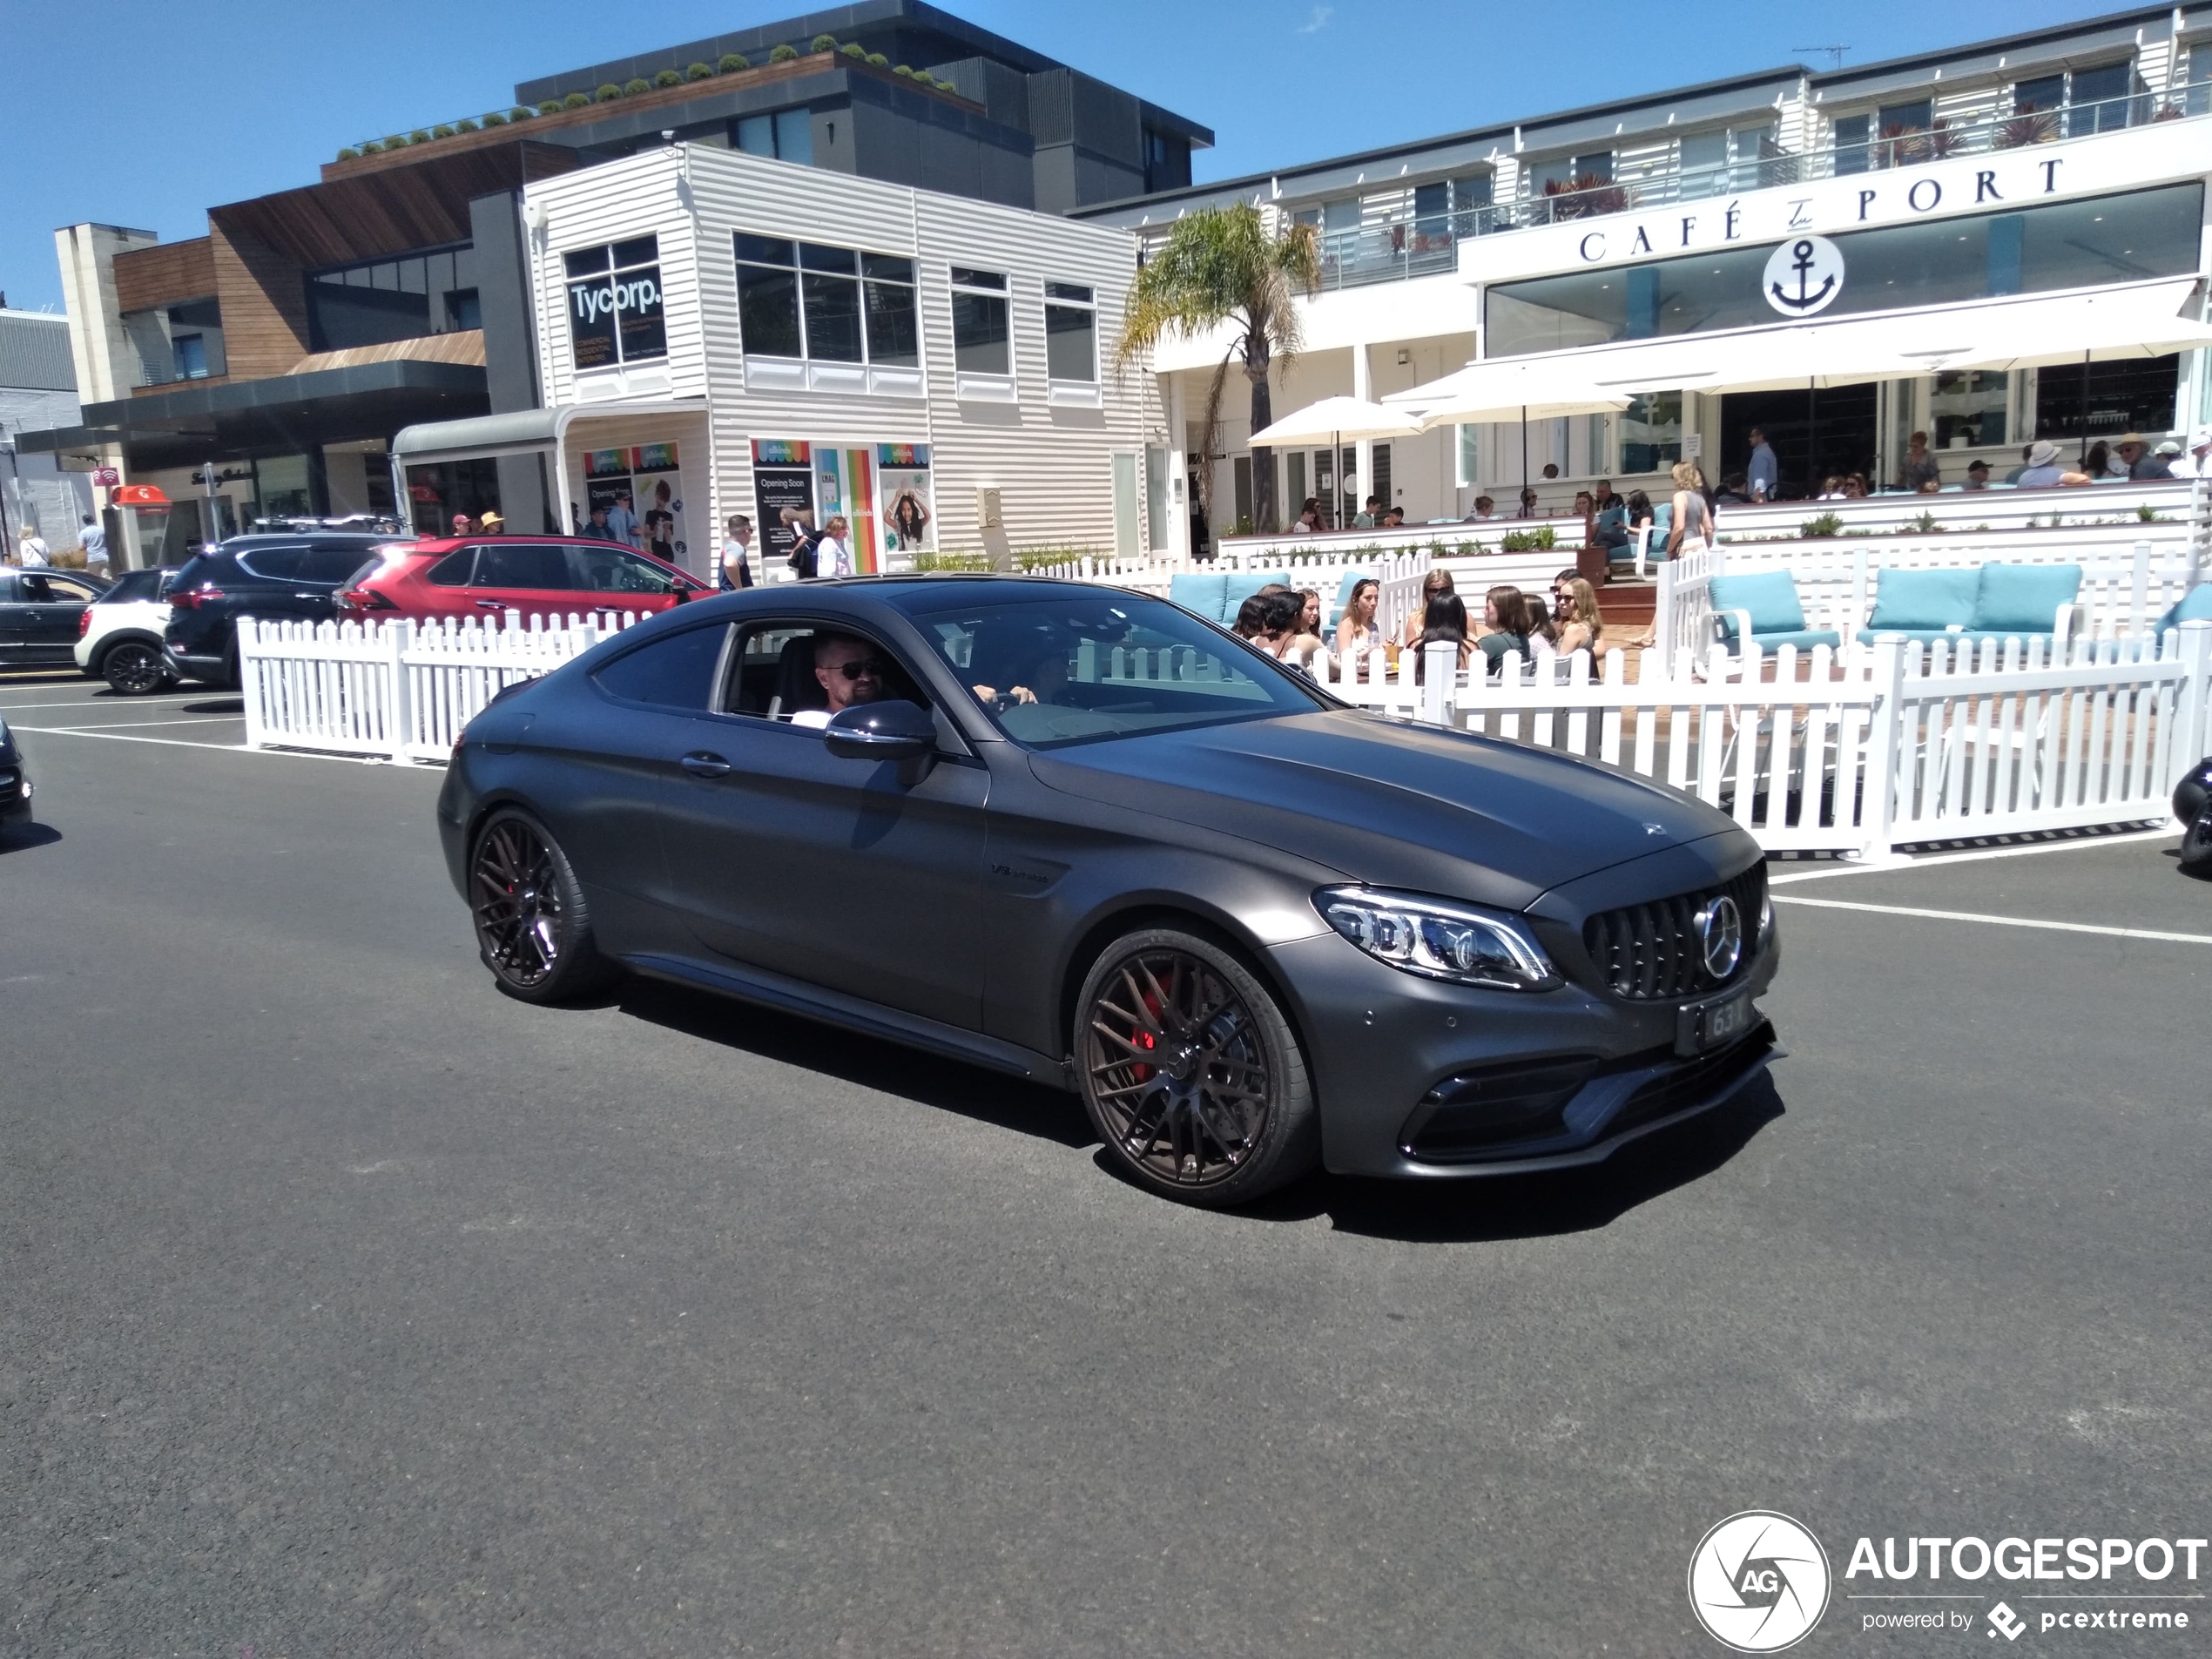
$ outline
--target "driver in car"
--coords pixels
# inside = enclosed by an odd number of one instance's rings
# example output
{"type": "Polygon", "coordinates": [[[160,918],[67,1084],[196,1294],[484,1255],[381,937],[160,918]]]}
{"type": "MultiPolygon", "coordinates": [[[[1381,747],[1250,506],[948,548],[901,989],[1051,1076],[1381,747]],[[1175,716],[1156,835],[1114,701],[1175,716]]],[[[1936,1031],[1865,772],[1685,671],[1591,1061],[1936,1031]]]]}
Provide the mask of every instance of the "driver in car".
{"type": "MultiPolygon", "coordinates": [[[[1019,681],[1001,691],[992,685],[974,684],[970,689],[987,708],[1001,709],[1018,705],[1051,704],[1059,701],[1070,679],[1069,658],[1070,647],[1068,639],[1055,636],[1029,642],[1028,666],[1020,672],[1019,681]]],[[[1011,651],[1000,653],[1001,662],[1014,658],[1011,651]]]]}
{"type": "Polygon", "coordinates": [[[850,705],[880,701],[885,695],[885,677],[887,666],[873,644],[858,637],[839,633],[826,633],[816,639],[813,653],[815,676],[828,702],[825,709],[798,711],[790,718],[793,726],[826,727],[833,716],[850,705]]]}

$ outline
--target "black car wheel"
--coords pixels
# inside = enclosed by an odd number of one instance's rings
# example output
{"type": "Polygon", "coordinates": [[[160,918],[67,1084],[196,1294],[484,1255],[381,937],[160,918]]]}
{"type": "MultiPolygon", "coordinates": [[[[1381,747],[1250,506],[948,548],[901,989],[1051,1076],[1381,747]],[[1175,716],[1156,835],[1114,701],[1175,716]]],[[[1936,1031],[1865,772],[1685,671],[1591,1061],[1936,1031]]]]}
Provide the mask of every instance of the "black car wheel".
{"type": "Polygon", "coordinates": [[[579,994],[604,981],[609,970],[594,949],[584,900],[570,865],[549,833],[528,814],[510,809],[494,813],[478,834],[470,864],[470,903],[481,957],[503,991],[529,1002],[551,1002],[579,994]]]}
{"type": "Polygon", "coordinates": [[[1162,929],[1136,933],[1115,942],[1092,968],[1080,994],[1076,1048],[1082,1092],[1091,1120],[1118,1163],[1143,1185],[1165,1196],[1212,1208],[1244,1203],[1298,1177],[1318,1161],[1318,1132],[1312,1082],[1296,1036],[1271,994],[1233,955],[1210,941],[1180,931],[1162,929]]]}
{"type": "Polygon", "coordinates": [[[2195,818],[2185,833],[2180,848],[2180,867],[2192,874],[2212,879],[2212,806],[2209,806],[2195,818]]]}
{"type": "Polygon", "coordinates": [[[109,649],[100,662],[100,673],[116,693],[128,697],[154,693],[168,683],[171,677],[160,650],[142,641],[125,641],[109,649]]]}

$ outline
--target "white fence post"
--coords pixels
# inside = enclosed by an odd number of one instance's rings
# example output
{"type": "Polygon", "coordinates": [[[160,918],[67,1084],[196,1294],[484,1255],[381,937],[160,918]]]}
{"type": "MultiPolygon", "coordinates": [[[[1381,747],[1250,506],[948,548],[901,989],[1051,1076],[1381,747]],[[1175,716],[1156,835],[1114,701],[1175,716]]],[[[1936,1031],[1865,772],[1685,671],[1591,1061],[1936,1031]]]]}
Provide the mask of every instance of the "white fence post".
{"type": "MultiPolygon", "coordinates": [[[[2184,674],[2177,691],[2178,731],[2171,763],[2176,772],[2195,765],[2212,745],[2212,621],[2187,621],[2180,624],[2179,656],[2184,674]]],[[[2160,787],[2170,792],[2178,778],[2168,776],[2160,787]]]]}
{"type": "Polygon", "coordinates": [[[241,691],[243,695],[246,745],[251,748],[264,747],[264,719],[261,684],[265,660],[259,652],[260,621],[252,617],[241,617],[235,626],[241,691]]]}
{"type": "Polygon", "coordinates": [[[406,656],[414,644],[415,623],[404,618],[385,624],[384,640],[388,650],[381,666],[389,678],[389,688],[384,703],[388,722],[384,735],[393,759],[402,759],[414,738],[414,694],[406,656]]]}
{"type": "Polygon", "coordinates": [[[1422,647],[1423,669],[1417,718],[1423,723],[1442,725],[1450,723],[1453,705],[1453,691],[1459,676],[1459,644],[1453,640],[1435,640],[1422,647]]]}
{"type": "MultiPolygon", "coordinates": [[[[1869,792],[1861,822],[1865,833],[1859,856],[1866,860],[1885,860],[1894,854],[1891,840],[1897,809],[1899,777],[1906,763],[1899,752],[1906,641],[1903,636],[1885,633],[1876,637],[1871,678],[1876,698],[1870,724],[1865,782],[1869,792]]],[[[1840,815],[1844,804],[1838,799],[1836,808],[1840,815]]]]}

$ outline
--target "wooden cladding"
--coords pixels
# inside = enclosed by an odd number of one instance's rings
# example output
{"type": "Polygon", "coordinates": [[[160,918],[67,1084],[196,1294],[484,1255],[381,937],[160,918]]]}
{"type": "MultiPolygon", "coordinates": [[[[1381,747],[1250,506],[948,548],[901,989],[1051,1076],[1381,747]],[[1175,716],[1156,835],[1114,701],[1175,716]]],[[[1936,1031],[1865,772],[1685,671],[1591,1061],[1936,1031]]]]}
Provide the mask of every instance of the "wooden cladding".
{"type": "Polygon", "coordinates": [[[310,347],[303,269],[297,261],[255,238],[215,221],[211,238],[230,379],[248,380],[287,374],[310,347]]]}
{"type": "Polygon", "coordinates": [[[475,198],[518,189],[527,179],[568,172],[578,164],[577,153],[562,146],[509,139],[499,147],[415,158],[412,164],[363,176],[344,178],[209,210],[211,226],[280,252],[304,270],[363,261],[471,239],[469,203],[475,198]]]}
{"type": "Polygon", "coordinates": [[[200,238],[126,251],[116,254],[113,263],[118,308],[123,312],[134,312],[206,297],[217,292],[215,263],[210,238],[200,238]]]}

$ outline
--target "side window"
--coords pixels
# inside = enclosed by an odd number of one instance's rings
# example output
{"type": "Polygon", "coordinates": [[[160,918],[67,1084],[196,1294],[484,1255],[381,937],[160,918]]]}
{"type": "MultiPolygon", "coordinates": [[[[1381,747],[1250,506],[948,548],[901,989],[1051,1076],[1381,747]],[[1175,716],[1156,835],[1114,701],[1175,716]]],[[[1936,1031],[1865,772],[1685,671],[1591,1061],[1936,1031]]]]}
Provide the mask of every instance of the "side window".
{"type": "Polygon", "coordinates": [[[473,586],[489,589],[564,590],[573,588],[564,549],[556,545],[502,543],[484,545],[476,550],[477,558],[473,586]]]}
{"type": "Polygon", "coordinates": [[[662,569],[640,556],[610,548],[587,546],[570,548],[577,587],[594,592],[665,594],[672,590],[674,583],[662,569]]]}
{"type": "Polygon", "coordinates": [[[299,547],[257,549],[238,556],[237,563],[250,575],[269,580],[282,581],[296,579],[300,574],[307,550],[299,547]]]}
{"type": "Polygon", "coordinates": [[[606,692],[628,701],[691,712],[707,712],[729,628],[725,624],[697,627],[662,637],[614,658],[595,671],[592,678],[606,692]]]}
{"type": "Polygon", "coordinates": [[[436,563],[428,572],[426,579],[433,584],[449,587],[464,587],[469,585],[476,552],[475,548],[464,548],[448,555],[436,563]]]}
{"type": "Polygon", "coordinates": [[[352,546],[309,549],[303,556],[297,578],[310,583],[341,585],[367,564],[373,565],[376,563],[362,547],[352,546]]]}
{"type": "Polygon", "coordinates": [[[16,577],[18,602],[37,604],[88,604],[94,596],[90,590],[65,579],[40,573],[18,572],[16,577]]]}
{"type": "Polygon", "coordinates": [[[0,568],[0,604],[14,603],[17,599],[16,584],[16,573],[12,569],[0,568]]]}
{"type": "MultiPolygon", "coordinates": [[[[810,621],[785,620],[755,623],[746,627],[729,656],[718,706],[725,712],[788,722],[798,713],[826,709],[829,698],[815,671],[817,642],[832,634],[867,638],[846,630],[810,621]]],[[[881,668],[880,685],[881,698],[907,700],[929,707],[929,698],[892,653],[877,644],[873,651],[881,668]]]]}

